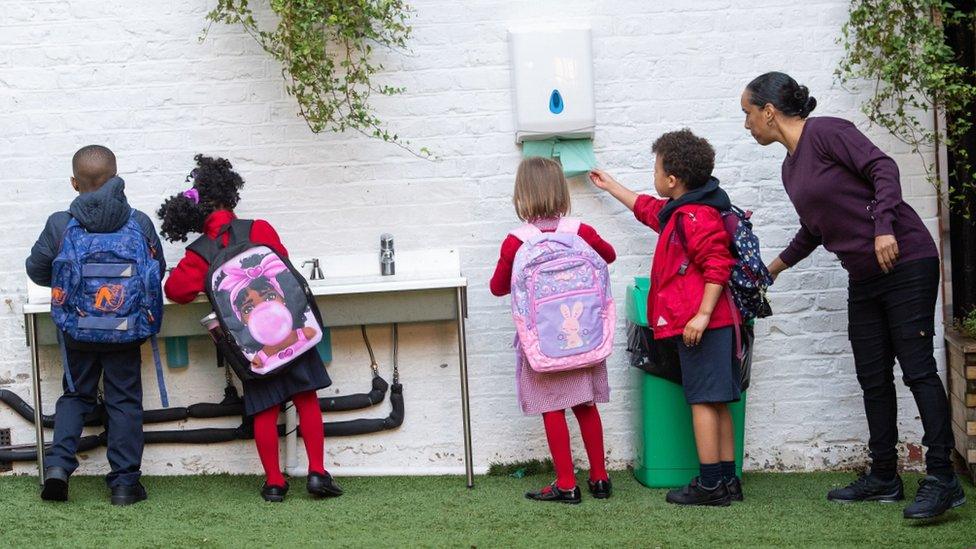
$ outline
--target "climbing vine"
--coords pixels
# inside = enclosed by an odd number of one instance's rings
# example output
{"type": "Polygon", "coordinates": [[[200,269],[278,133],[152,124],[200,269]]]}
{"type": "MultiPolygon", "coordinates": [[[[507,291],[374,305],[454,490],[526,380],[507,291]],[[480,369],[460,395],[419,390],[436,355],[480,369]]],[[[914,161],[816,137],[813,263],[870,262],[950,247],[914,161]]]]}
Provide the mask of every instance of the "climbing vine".
{"type": "MultiPolygon", "coordinates": [[[[399,135],[391,132],[376,114],[370,102],[371,94],[390,96],[402,93],[403,88],[374,84],[374,76],[383,70],[383,65],[371,60],[375,48],[405,49],[412,28],[407,24],[410,9],[403,0],[268,0],[278,24],[272,28],[259,22],[247,0],[218,0],[217,5],[207,16],[207,21],[241,26],[269,54],[281,64],[287,92],[297,100],[300,114],[313,132],[354,130],[401,146],[413,152],[399,135]]],[[[428,150],[420,149],[421,156],[429,156],[428,150]]]]}
{"type": "Polygon", "coordinates": [[[873,93],[862,105],[862,110],[872,122],[882,126],[898,139],[909,145],[914,153],[944,143],[955,159],[950,171],[959,183],[946,192],[933,163],[926,162],[927,177],[950,207],[969,218],[976,210],[976,204],[968,203],[967,198],[976,188],[976,179],[969,154],[963,144],[963,138],[972,127],[972,111],[976,93],[976,75],[957,59],[951,47],[946,43],[944,31],[950,25],[974,25],[974,10],[959,10],[946,0],[851,0],[849,20],[843,27],[839,41],[844,45],[845,55],[835,73],[841,83],[856,85],[867,80],[873,87],[873,93]],[[935,107],[945,114],[945,123],[934,129],[930,121],[935,107]],[[925,120],[919,119],[920,113],[929,113],[925,120]]]}

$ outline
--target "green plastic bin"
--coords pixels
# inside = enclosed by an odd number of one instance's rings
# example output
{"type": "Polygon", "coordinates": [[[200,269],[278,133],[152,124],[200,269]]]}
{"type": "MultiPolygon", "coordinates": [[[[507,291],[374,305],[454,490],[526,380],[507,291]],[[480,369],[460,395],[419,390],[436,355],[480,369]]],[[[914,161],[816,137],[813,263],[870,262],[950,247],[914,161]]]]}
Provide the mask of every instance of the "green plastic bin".
{"type": "MultiPolygon", "coordinates": [[[[636,411],[636,456],[633,474],[641,484],[653,488],[676,488],[686,484],[699,473],[699,463],[695,443],[690,408],[685,399],[682,386],[634,368],[634,373],[640,377],[640,404],[636,411]]],[[[647,301],[650,285],[649,277],[635,277],[634,283],[627,288],[626,312],[629,321],[647,327],[647,301]]],[[[736,453],[735,457],[737,474],[741,475],[743,452],[746,391],[739,402],[730,405],[735,434],[736,453]]]]}

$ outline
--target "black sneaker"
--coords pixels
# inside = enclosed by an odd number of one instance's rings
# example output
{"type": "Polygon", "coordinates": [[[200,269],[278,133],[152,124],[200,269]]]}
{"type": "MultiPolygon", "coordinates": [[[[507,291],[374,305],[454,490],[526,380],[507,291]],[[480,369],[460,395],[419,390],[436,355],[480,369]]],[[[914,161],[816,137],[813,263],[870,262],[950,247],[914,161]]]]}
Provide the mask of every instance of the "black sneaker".
{"type": "Polygon", "coordinates": [[[741,482],[738,476],[733,476],[731,480],[724,483],[732,501],[739,502],[743,501],[744,499],[741,482]]]}
{"type": "Polygon", "coordinates": [[[261,495],[264,500],[270,502],[283,502],[289,488],[287,480],[283,486],[270,485],[266,482],[262,487],[261,491],[261,495]]]}
{"type": "Polygon", "coordinates": [[[343,495],[343,490],[331,475],[327,472],[323,474],[310,472],[307,478],[307,491],[314,496],[319,497],[337,497],[343,495]]]}
{"type": "Polygon", "coordinates": [[[527,492],[525,495],[526,498],[538,501],[557,502],[571,504],[579,504],[581,501],[581,492],[578,485],[571,490],[562,490],[557,487],[555,481],[553,483],[535,492],[527,492]]]}
{"type": "Polygon", "coordinates": [[[608,479],[596,481],[589,480],[588,485],[589,491],[592,497],[596,499],[606,499],[612,496],[612,484],[609,478],[608,479]]]}
{"type": "Polygon", "coordinates": [[[68,497],[68,480],[69,476],[65,469],[58,467],[49,467],[45,469],[43,488],[41,492],[41,499],[48,501],[67,501],[68,497]]]}
{"type": "Polygon", "coordinates": [[[965,495],[957,478],[954,474],[951,481],[944,481],[935,476],[929,475],[919,481],[919,488],[913,502],[904,509],[904,519],[924,519],[936,517],[951,509],[961,506],[966,502],[965,495]]]}
{"type": "Polygon", "coordinates": [[[666,501],[673,504],[682,505],[719,506],[729,506],[731,503],[731,497],[725,483],[721,481],[713,489],[707,489],[701,486],[699,478],[696,477],[686,486],[680,489],[670,490],[666,496],[666,501]]]}
{"type": "Polygon", "coordinates": [[[902,479],[897,475],[892,479],[888,481],[883,480],[872,474],[862,473],[857,479],[845,487],[832,490],[827,494],[827,499],[834,502],[847,503],[865,501],[877,501],[885,503],[891,503],[903,500],[904,496],[902,479]]]}
{"type": "Polygon", "coordinates": [[[138,482],[133,485],[122,485],[111,487],[111,504],[118,506],[130,505],[147,499],[147,494],[145,488],[138,482]]]}

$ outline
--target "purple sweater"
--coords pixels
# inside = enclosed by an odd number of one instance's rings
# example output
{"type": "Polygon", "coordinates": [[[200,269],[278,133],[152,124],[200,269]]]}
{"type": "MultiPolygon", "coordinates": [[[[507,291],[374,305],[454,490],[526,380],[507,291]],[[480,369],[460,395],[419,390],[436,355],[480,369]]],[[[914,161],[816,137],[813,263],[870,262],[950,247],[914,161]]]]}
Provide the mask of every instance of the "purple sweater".
{"type": "Polygon", "coordinates": [[[807,119],[795,151],[786,157],[782,166],[782,177],[786,191],[800,218],[800,228],[792,242],[778,257],[790,267],[808,256],[820,245],[837,255],[853,281],[864,280],[883,273],[875,255],[874,238],[880,235],[895,235],[900,253],[898,263],[939,256],[934,241],[918,215],[902,198],[897,164],[881,151],[849,121],[830,117],[815,117],[807,119]]]}

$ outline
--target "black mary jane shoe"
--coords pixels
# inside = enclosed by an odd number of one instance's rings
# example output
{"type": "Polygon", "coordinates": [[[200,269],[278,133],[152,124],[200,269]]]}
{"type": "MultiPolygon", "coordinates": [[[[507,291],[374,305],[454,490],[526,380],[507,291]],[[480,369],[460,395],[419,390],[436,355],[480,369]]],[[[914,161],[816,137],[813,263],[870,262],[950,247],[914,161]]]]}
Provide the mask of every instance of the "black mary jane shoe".
{"type": "Polygon", "coordinates": [[[265,483],[261,490],[261,495],[264,500],[270,502],[283,502],[289,488],[287,480],[283,486],[276,486],[265,483]]]}
{"type": "Polygon", "coordinates": [[[591,481],[593,480],[588,481],[588,486],[591,496],[597,499],[606,499],[612,496],[612,484],[609,478],[605,480],[591,481]]]}
{"type": "Polygon", "coordinates": [[[562,490],[557,487],[555,482],[538,491],[525,493],[525,498],[537,501],[555,502],[570,504],[579,504],[581,501],[581,492],[578,485],[571,490],[562,490]]]}
{"type": "Polygon", "coordinates": [[[322,473],[309,472],[307,479],[307,491],[312,495],[318,497],[336,497],[340,496],[344,493],[342,488],[328,472],[322,473]]]}
{"type": "Polygon", "coordinates": [[[53,466],[45,469],[43,486],[41,494],[41,498],[46,501],[67,501],[68,497],[68,483],[69,475],[66,470],[60,467],[53,466]]]}

